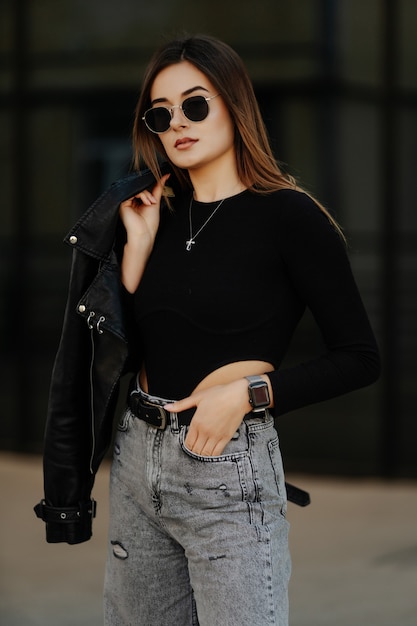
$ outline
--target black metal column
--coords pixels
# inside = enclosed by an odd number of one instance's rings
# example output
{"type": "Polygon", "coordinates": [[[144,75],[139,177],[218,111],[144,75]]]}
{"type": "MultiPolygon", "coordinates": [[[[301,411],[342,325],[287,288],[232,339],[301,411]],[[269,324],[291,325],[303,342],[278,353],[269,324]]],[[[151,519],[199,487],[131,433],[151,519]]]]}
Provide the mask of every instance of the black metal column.
{"type": "Polygon", "coordinates": [[[382,427],[381,472],[388,477],[394,477],[399,467],[400,449],[400,414],[399,381],[400,369],[398,345],[399,318],[398,275],[399,235],[397,206],[399,199],[398,194],[398,113],[396,106],[398,68],[399,32],[398,3],[394,0],[384,0],[382,14],[382,47],[383,102],[381,112],[381,177],[382,211],[381,261],[382,275],[382,338],[383,370],[381,398],[382,404],[382,427]]]}
{"type": "Polygon", "coordinates": [[[17,447],[24,449],[31,427],[30,395],[31,373],[31,325],[29,281],[31,236],[30,235],[31,213],[30,182],[30,155],[29,142],[30,130],[28,120],[29,105],[28,98],[28,0],[15,0],[13,7],[14,15],[14,33],[11,104],[13,183],[13,200],[14,232],[12,249],[10,255],[10,324],[8,340],[10,347],[10,361],[13,371],[9,373],[13,377],[10,382],[14,386],[15,412],[15,434],[17,447]]]}
{"type": "Polygon", "coordinates": [[[324,195],[323,200],[336,215],[337,219],[342,219],[340,212],[340,149],[339,114],[340,83],[338,37],[338,0],[322,0],[321,3],[319,31],[320,35],[320,53],[321,70],[319,106],[318,118],[320,138],[319,146],[321,150],[318,156],[322,164],[321,169],[320,193],[324,195]]]}

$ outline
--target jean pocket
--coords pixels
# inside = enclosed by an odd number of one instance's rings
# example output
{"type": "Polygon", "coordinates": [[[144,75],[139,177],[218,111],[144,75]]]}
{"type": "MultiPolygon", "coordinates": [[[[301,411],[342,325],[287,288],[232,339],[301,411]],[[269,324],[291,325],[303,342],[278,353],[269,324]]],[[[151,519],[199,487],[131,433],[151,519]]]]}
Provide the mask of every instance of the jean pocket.
{"type": "Polygon", "coordinates": [[[207,456],[198,454],[192,451],[186,446],[185,441],[188,430],[188,427],[183,427],[180,432],[179,439],[180,446],[183,452],[189,457],[201,462],[214,463],[235,461],[248,455],[248,446],[247,439],[242,431],[238,430],[226,446],[222,454],[217,456],[207,456]]]}

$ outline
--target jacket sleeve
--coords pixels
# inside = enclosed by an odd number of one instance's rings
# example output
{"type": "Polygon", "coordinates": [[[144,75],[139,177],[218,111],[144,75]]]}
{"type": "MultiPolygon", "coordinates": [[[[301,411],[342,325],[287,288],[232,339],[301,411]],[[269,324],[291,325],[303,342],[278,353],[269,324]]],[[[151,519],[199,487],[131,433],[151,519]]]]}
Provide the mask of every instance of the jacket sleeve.
{"type": "Polygon", "coordinates": [[[90,471],[91,429],[89,386],[89,368],[91,360],[91,346],[88,327],[84,319],[76,313],[76,306],[82,294],[92,281],[98,270],[98,261],[74,249],[70,278],[69,293],[65,313],[62,334],[52,373],[45,437],[44,460],[44,480],[45,498],[35,508],[36,514],[46,522],[46,537],[48,542],[67,542],[71,544],[89,540],[92,532],[92,521],[95,511],[95,504],[90,497],[95,475],[90,471]]]}

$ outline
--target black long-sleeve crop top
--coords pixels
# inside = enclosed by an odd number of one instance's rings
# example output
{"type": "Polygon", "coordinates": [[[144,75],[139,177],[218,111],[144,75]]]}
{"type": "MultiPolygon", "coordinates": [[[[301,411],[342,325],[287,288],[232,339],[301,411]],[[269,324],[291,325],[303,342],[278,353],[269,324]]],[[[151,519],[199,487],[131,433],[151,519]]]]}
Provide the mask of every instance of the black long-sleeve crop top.
{"type": "MultiPolygon", "coordinates": [[[[135,297],[135,316],[139,329],[150,393],[172,399],[187,397],[200,381],[213,370],[232,362],[246,360],[262,360],[272,364],[275,371],[268,373],[273,389],[276,415],[309,404],[333,397],[374,382],[379,374],[379,357],[375,339],[353,277],[344,244],[326,216],[306,194],[292,190],[282,190],[261,196],[248,190],[226,200],[197,237],[189,252],[185,244],[189,237],[189,197],[176,199],[174,212],[164,211],[154,247],[135,297]],[[290,368],[279,369],[294,331],[306,307],[310,309],[322,334],[324,351],[313,359],[290,368]]],[[[192,207],[193,234],[197,232],[219,203],[203,203],[194,201],[192,207]]]]}

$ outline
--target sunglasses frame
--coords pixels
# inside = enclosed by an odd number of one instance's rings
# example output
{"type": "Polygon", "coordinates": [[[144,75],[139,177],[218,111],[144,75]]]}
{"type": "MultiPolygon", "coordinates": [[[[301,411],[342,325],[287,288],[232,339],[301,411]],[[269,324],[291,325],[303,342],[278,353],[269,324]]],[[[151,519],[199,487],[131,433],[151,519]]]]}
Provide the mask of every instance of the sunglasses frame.
{"type": "Polygon", "coordinates": [[[208,117],[209,111],[209,107],[208,105],[209,101],[219,96],[221,94],[215,94],[215,95],[208,97],[201,95],[192,95],[185,98],[181,104],[177,105],[169,106],[169,107],[164,105],[152,107],[146,110],[142,116],[142,120],[150,131],[155,134],[162,134],[170,130],[170,123],[173,118],[173,113],[174,109],[180,109],[182,113],[186,119],[192,122],[197,123],[204,121],[208,117]],[[162,131],[157,131],[151,128],[148,124],[146,118],[147,113],[153,111],[158,108],[161,108],[167,110],[170,116],[170,118],[167,129],[162,131]],[[203,119],[199,120],[193,120],[187,116],[183,108],[184,104],[189,100],[195,99],[196,98],[201,98],[205,100],[207,104],[207,114],[203,119]]]}

